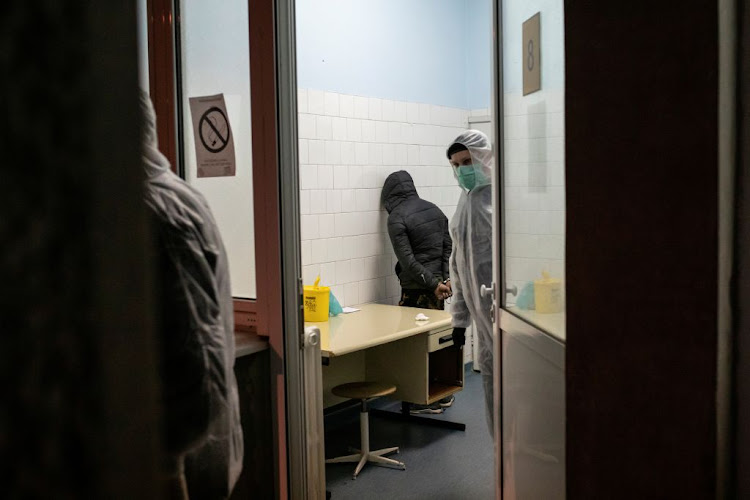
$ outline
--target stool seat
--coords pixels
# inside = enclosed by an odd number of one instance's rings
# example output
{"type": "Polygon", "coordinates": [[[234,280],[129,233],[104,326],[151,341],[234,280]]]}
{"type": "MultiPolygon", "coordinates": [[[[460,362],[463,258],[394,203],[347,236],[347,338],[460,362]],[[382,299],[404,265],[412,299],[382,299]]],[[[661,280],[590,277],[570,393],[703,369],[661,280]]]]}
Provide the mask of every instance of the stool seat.
{"type": "Polygon", "coordinates": [[[343,384],[336,386],[331,390],[334,395],[341,397],[352,399],[365,399],[386,396],[394,393],[397,389],[395,385],[379,382],[364,381],[360,382],[356,382],[343,384]]]}

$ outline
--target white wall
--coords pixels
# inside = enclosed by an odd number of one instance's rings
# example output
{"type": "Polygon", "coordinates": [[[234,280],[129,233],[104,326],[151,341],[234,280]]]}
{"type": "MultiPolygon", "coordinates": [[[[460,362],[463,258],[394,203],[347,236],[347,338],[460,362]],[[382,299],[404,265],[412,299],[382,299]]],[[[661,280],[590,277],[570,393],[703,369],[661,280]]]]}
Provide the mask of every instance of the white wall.
{"type": "Polygon", "coordinates": [[[505,144],[506,148],[504,201],[506,230],[505,239],[507,285],[518,285],[519,291],[526,282],[539,278],[542,270],[547,270],[553,277],[564,278],[565,183],[564,174],[564,135],[563,94],[558,91],[541,91],[525,97],[515,94],[505,94],[505,144]]]}
{"type": "MultiPolygon", "coordinates": [[[[489,115],[491,63],[491,4],[485,0],[460,0],[410,4],[407,9],[420,7],[427,15],[407,17],[390,2],[371,4],[305,0],[298,3],[298,47],[300,90],[300,148],[304,283],[311,283],[318,271],[345,305],[373,301],[394,301],[399,293],[391,247],[385,231],[386,213],[379,208],[379,193],[386,175],[405,166],[414,176],[421,196],[439,205],[451,217],[459,192],[442,152],[451,139],[469,125],[468,117],[489,115]],[[438,44],[405,43],[405,30],[432,41],[436,26],[442,34],[438,44]],[[453,104],[454,120],[441,122],[439,104],[453,104]],[[436,57],[446,77],[435,78],[431,70],[436,57]],[[466,26],[470,30],[448,29],[447,25],[466,26]],[[403,71],[398,68],[411,61],[418,61],[403,71]],[[401,138],[391,137],[392,130],[401,131],[401,138]],[[454,80],[459,73],[464,83],[454,80]]],[[[506,267],[508,284],[521,286],[547,270],[555,277],[564,278],[564,48],[561,0],[504,1],[505,181],[503,201],[506,211],[506,267]],[[542,14],[542,90],[525,97],[521,95],[521,24],[539,10],[542,14]]]]}
{"type": "Polygon", "coordinates": [[[380,208],[380,195],[384,179],[392,172],[403,169],[411,172],[420,196],[438,205],[451,218],[460,193],[444,152],[449,143],[468,126],[469,106],[488,107],[490,102],[491,52],[491,3],[487,0],[340,1],[334,0],[298,0],[297,5],[297,43],[299,99],[302,258],[305,284],[312,283],[318,272],[342,303],[348,305],[377,301],[395,303],[400,296],[400,286],[394,273],[395,259],[386,228],[387,213],[380,208]]]}
{"type": "MultiPolygon", "coordinates": [[[[380,207],[380,194],[384,180],[393,170],[406,169],[414,177],[420,196],[437,204],[451,218],[460,193],[444,155],[445,147],[468,126],[470,117],[487,116],[488,109],[469,110],[361,97],[304,89],[299,91],[300,161],[302,256],[305,284],[311,284],[320,272],[323,284],[332,286],[335,294],[344,305],[371,302],[396,303],[400,290],[394,271],[395,259],[386,230],[387,213],[380,207]]],[[[547,270],[555,277],[564,278],[564,136],[563,93],[559,90],[546,90],[524,97],[517,92],[505,95],[505,143],[506,149],[504,201],[506,212],[506,270],[509,284],[521,287],[547,270]]]]}
{"type": "Polygon", "coordinates": [[[420,196],[438,205],[451,218],[460,193],[445,155],[445,147],[466,128],[468,111],[463,109],[334,93],[311,89],[300,89],[298,100],[299,111],[302,254],[305,284],[311,284],[319,273],[324,285],[330,285],[342,305],[376,302],[396,303],[400,295],[400,287],[394,273],[395,259],[386,228],[387,214],[380,204],[381,190],[386,177],[396,170],[407,170],[413,177],[420,196]]]}

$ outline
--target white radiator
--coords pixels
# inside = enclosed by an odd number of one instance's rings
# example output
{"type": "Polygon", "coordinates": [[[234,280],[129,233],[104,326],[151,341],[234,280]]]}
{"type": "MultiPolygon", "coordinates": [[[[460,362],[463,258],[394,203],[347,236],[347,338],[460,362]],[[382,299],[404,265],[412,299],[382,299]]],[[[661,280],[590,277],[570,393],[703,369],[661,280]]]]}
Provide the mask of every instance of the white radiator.
{"type": "Polygon", "coordinates": [[[325,500],[324,430],[323,409],[322,360],[321,356],[320,333],[318,327],[307,327],[304,334],[304,353],[302,357],[303,364],[304,384],[303,383],[306,430],[306,474],[308,493],[307,498],[311,500],[325,500]]]}

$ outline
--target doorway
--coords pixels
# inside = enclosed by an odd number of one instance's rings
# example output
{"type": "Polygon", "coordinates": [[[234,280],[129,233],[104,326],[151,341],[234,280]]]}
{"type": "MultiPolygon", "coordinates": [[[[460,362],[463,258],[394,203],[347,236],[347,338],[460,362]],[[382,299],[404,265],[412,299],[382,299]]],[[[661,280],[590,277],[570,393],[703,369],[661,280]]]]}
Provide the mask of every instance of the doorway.
{"type": "MultiPolygon", "coordinates": [[[[398,261],[388,230],[388,213],[380,199],[388,175],[402,170],[411,175],[419,197],[436,205],[447,219],[453,219],[462,194],[445,153],[450,143],[473,124],[492,131],[493,25],[493,2],[322,2],[296,1],[297,116],[299,140],[299,196],[303,284],[312,285],[319,276],[343,307],[388,306],[398,313],[403,290],[395,268],[398,261]]],[[[423,418],[467,424],[464,432],[374,417],[370,418],[372,442],[401,447],[397,458],[406,463],[406,472],[366,466],[355,482],[351,480],[353,465],[326,465],[326,479],[333,496],[383,495],[383,484],[392,483],[403,491],[489,498],[494,496],[493,448],[487,423],[482,375],[470,369],[476,365],[476,355],[465,347],[465,387],[455,394],[455,402],[440,413],[412,414],[423,418]]],[[[323,402],[326,409],[326,458],[342,455],[359,442],[358,410],[331,392],[333,386],[373,373],[368,353],[347,353],[322,368],[324,385],[323,402]]],[[[374,409],[402,413],[402,399],[372,401],[374,409]]],[[[467,347],[473,343],[469,333],[467,347]]]]}

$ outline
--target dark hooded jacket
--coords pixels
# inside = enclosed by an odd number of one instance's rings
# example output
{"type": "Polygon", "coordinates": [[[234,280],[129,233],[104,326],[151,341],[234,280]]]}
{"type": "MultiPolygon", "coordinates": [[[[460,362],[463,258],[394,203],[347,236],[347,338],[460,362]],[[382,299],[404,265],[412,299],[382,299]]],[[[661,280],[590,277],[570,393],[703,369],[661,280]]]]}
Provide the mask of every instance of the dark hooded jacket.
{"type": "Polygon", "coordinates": [[[384,184],[381,200],[389,214],[388,221],[388,231],[398,262],[396,273],[403,289],[417,289],[432,292],[436,289],[439,283],[449,278],[449,262],[452,246],[447,217],[443,213],[436,205],[419,197],[411,177],[407,171],[400,171],[390,174],[384,184]]]}

